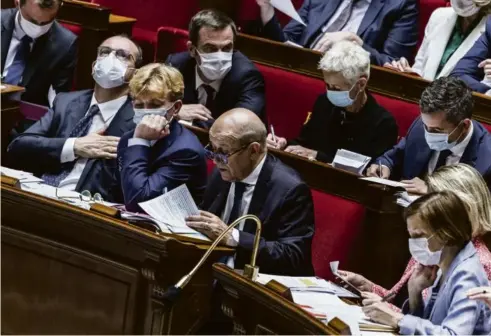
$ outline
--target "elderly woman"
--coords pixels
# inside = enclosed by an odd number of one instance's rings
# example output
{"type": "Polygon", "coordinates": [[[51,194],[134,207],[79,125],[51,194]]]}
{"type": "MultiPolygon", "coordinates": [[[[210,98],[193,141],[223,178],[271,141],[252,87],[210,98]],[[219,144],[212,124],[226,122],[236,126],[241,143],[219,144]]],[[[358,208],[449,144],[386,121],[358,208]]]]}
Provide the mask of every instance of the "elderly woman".
{"type": "Polygon", "coordinates": [[[118,148],[118,160],[124,197],[126,208],[130,211],[136,211],[140,210],[138,203],[152,199],[164,193],[183,184],[187,185],[195,201],[199,202],[206,186],[207,171],[204,150],[196,136],[177,122],[175,118],[181,109],[184,90],[183,78],[179,71],[172,67],[160,64],[150,64],[139,69],[130,82],[130,93],[133,99],[135,130],[127,133],[121,138],[118,148]]]}
{"type": "Polygon", "coordinates": [[[372,299],[363,300],[363,312],[374,321],[399,328],[399,333],[404,335],[423,334],[450,335],[477,335],[488,334],[491,329],[491,311],[484,303],[467,299],[467,292],[474,287],[487,286],[488,280],[476,250],[471,241],[473,226],[465,203],[452,191],[442,191],[426,194],[411,204],[406,210],[404,215],[409,235],[409,248],[412,255],[419,263],[408,282],[409,297],[404,304],[402,313],[392,310],[387,303],[372,299]],[[422,293],[426,288],[430,293],[424,300],[422,293]]]}
{"type": "Polygon", "coordinates": [[[374,158],[382,154],[396,143],[398,132],[396,121],[392,115],[377,103],[373,97],[366,90],[370,72],[370,57],[368,52],[354,42],[343,41],[335,44],[321,59],[319,67],[322,70],[328,93],[321,94],[315,103],[310,117],[303,126],[300,136],[292,141],[269,134],[267,140],[270,147],[281,149],[294,154],[324,162],[332,162],[337,150],[344,149],[355,152],[374,158]]]}
{"type": "Polygon", "coordinates": [[[437,78],[448,76],[452,71],[459,60],[463,57],[485,30],[486,18],[487,14],[491,13],[491,0],[451,0],[451,7],[439,8],[433,12],[427,24],[425,31],[425,36],[417,54],[414,65],[411,67],[405,57],[384,65],[399,71],[416,73],[425,79],[431,81],[437,78]]]}

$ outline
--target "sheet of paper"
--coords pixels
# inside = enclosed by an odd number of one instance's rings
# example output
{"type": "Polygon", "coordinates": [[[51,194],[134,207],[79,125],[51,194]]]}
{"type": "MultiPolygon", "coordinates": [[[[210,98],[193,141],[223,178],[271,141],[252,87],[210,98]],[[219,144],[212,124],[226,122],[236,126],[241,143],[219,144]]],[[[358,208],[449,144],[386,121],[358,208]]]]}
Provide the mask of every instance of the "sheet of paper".
{"type": "Polygon", "coordinates": [[[399,187],[404,188],[406,185],[403,183],[397,181],[387,180],[389,179],[384,179],[377,177],[363,177],[362,180],[365,180],[371,182],[377,183],[394,187],[399,187]]]}
{"type": "Polygon", "coordinates": [[[336,168],[342,169],[356,173],[361,175],[372,158],[358,153],[357,153],[343,149],[338,149],[336,155],[332,163],[332,165],[336,168]]]}
{"type": "Polygon", "coordinates": [[[271,0],[271,5],[278,10],[283,13],[305,26],[307,26],[297,12],[291,0],[271,0]]]}
{"type": "Polygon", "coordinates": [[[20,183],[27,182],[42,182],[43,180],[33,175],[32,173],[19,170],[16,170],[2,166],[1,168],[0,166],[0,171],[1,175],[3,175],[18,179],[20,183]]]}
{"type": "Polygon", "coordinates": [[[304,47],[300,45],[291,41],[288,40],[284,42],[284,44],[295,47],[299,48],[303,48],[304,47]]]}

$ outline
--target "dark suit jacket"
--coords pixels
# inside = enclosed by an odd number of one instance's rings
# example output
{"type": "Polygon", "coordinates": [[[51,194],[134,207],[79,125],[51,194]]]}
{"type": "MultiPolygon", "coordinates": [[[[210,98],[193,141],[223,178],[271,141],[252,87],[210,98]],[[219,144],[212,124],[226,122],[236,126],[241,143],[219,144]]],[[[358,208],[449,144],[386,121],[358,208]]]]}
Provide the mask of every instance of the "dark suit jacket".
{"type": "MultiPolygon", "coordinates": [[[[411,126],[406,137],[401,140],[395,147],[387,152],[379,158],[377,160],[391,169],[391,179],[397,180],[402,179],[411,179],[417,177],[423,178],[427,173],[429,161],[434,151],[429,148],[425,139],[423,123],[419,117],[411,126]]],[[[462,156],[460,162],[468,164],[480,172],[490,187],[491,185],[491,136],[485,128],[479,123],[473,120],[473,133],[471,139],[462,156]]]]}
{"type": "MultiPolygon", "coordinates": [[[[364,42],[363,46],[371,55],[371,63],[378,65],[382,65],[386,62],[403,57],[411,60],[418,41],[419,11],[418,0],[372,0],[364,17],[358,29],[357,34],[364,42]]],[[[283,29],[275,15],[262,29],[263,33],[267,38],[283,42],[288,40],[308,48],[321,31],[322,27],[326,24],[341,4],[343,0],[305,0],[298,12],[307,27],[292,19],[283,29]]]]}
{"type": "MultiPolygon", "coordinates": [[[[248,213],[258,216],[262,223],[262,231],[257,262],[261,272],[276,274],[297,275],[310,275],[314,273],[311,261],[311,244],[314,231],[314,218],[313,203],[309,187],[301,180],[295,171],[282,163],[272,155],[268,155],[260,174],[254,190],[248,213]]],[[[231,183],[223,181],[216,168],[209,180],[201,208],[220,217],[225,207],[231,183]]],[[[235,263],[235,268],[242,268],[245,263],[249,263],[254,239],[255,223],[249,220],[245,224],[240,234],[235,263]]]]}
{"type": "MultiPolygon", "coordinates": [[[[240,107],[248,109],[258,115],[264,123],[266,123],[265,104],[265,95],[264,80],[262,75],[253,63],[245,56],[240,52],[234,51],[232,61],[232,67],[221,83],[220,89],[216,95],[214,104],[215,110],[211,111],[214,119],[216,119],[225,112],[231,109],[240,107]]],[[[190,56],[188,52],[175,53],[168,56],[166,63],[175,67],[181,72],[184,78],[185,87],[183,104],[198,104],[198,96],[196,88],[196,61],[190,56]]],[[[204,126],[211,127],[211,122],[204,126]]]]}
{"type": "MultiPolygon", "coordinates": [[[[77,60],[77,37],[71,32],[55,21],[52,27],[47,33],[35,40],[24,71],[22,80],[19,85],[25,87],[25,91],[22,95],[22,100],[41,105],[49,106],[47,95],[51,85],[56,92],[69,92],[73,84],[74,72],[77,60]]],[[[3,72],[12,37],[17,9],[3,9],[1,12],[1,71],[3,72]]]]}
{"type": "Polygon", "coordinates": [[[203,147],[195,135],[176,121],[172,122],[169,136],[158,141],[151,147],[140,145],[128,146],[128,140],[133,137],[134,131],[130,131],[123,136],[118,146],[118,160],[126,208],[130,211],[141,211],[138,203],[146,201],[162,195],[165,187],[169,191],[183,184],[187,185],[196,203],[200,203],[206,186],[207,176],[207,166],[203,147]]]}
{"type": "MultiPolygon", "coordinates": [[[[55,173],[61,170],[60,156],[64,144],[74,127],[83,117],[89,109],[93,93],[93,89],[66,93],[61,93],[56,96],[53,106],[43,117],[27,130],[16,138],[8,147],[8,151],[12,158],[22,169],[32,172],[38,176],[46,172],[55,173]]],[[[89,190],[92,194],[99,192],[106,201],[123,203],[121,188],[116,178],[117,170],[117,159],[110,160],[96,159],[89,159],[85,167],[76,187],[77,191],[89,190]]],[[[114,117],[104,134],[119,137],[126,132],[134,128],[133,118],[134,112],[129,98],[114,117]]]]}
{"type": "Polygon", "coordinates": [[[398,129],[395,119],[391,114],[378,104],[371,95],[367,92],[367,101],[364,107],[357,113],[344,112],[346,117],[343,117],[343,109],[335,106],[329,101],[325,94],[321,94],[316,101],[310,119],[302,128],[300,136],[288,144],[294,145],[298,144],[318,152],[316,160],[324,162],[332,162],[338,149],[344,149],[368,156],[374,159],[395,145],[397,141],[398,129]]]}
{"type": "Polygon", "coordinates": [[[491,58],[491,17],[487,18],[485,31],[463,58],[457,63],[451,74],[453,76],[458,77],[465,81],[472,90],[482,93],[486,93],[491,87],[480,82],[484,79],[484,68],[479,68],[478,66],[483,60],[491,58]]]}

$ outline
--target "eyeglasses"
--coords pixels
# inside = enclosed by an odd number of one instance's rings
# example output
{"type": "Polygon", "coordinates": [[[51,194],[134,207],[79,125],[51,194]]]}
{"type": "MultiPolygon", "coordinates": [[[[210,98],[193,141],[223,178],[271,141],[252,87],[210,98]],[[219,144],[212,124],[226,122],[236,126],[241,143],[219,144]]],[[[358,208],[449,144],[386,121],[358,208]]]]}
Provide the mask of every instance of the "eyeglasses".
{"type": "Polygon", "coordinates": [[[204,148],[206,157],[211,160],[218,162],[216,163],[227,164],[230,157],[238,153],[248,147],[251,144],[248,144],[232,152],[227,154],[223,153],[218,153],[214,151],[213,150],[211,145],[209,142],[204,148]]]}
{"type": "Polygon", "coordinates": [[[58,195],[58,192],[59,188],[55,188],[55,195],[57,199],[68,201],[73,200],[80,200],[85,202],[102,203],[103,199],[100,193],[96,193],[92,196],[91,192],[87,190],[82,191],[78,196],[62,196],[58,195]]]}
{"type": "Polygon", "coordinates": [[[114,52],[116,57],[120,60],[124,62],[126,62],[135,61],[135,57],[129,51],[122,49],[113,49],[109,47],[103,46],[98,48],[98,58],[106,57],[107,56],[113,52],[114,52]]]}

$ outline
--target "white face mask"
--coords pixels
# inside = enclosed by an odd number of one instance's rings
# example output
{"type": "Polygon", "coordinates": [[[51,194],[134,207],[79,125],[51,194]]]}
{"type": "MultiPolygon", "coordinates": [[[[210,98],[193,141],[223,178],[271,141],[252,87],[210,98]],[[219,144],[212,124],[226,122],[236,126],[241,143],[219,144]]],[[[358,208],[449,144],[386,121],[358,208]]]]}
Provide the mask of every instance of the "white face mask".
{"type": "MultiPolygon", "coordinates": [[[[133,120],[135,124],[139,124],[141,122],[145,115],[158,115],[164,117],[166,117],[168,113],[174,106],[173,104],[171,107],[167,109],[163,107],[154,109],[147,109],[143,108],[143,109],[134,108],[134,115],[133,120]]],[[[167,122],[169,123],[172,121],[173,117],[167,122]]]]}
{"type": "Polygon", "coordinates": [[[474,2],[471,0],[451,0],[451,5],[453,9],[457,14],[458,15],[462,17],[468,17],[474,15],[478,13],[480,9],[480,7],[476,6],[474,2]]]}
{"type": "Polygon", "coordinates": [[[457,143],[457,140],[451,143],[448,142],[448,139],[451,134],[458,128],[460,124],[453,130],[453,131],[448,134],[444,133],[436,133],[428,132],[425,127],[425,139],[430,149],[437,151],[449,150],[454,147],[457,143]]]}
{"type": "Polygon", "coordinates": [[[201,59],[201,63],[202,64],[198,65],[202,73],[208,80],[213,81],[223,79],[227,75],[230,70],[232,66],[232,52],[224,52],[204,53],[200,53],[196,50],[201,59]]]}
{"type": "Polygon", "coordinates": [[[412,256],[417,262],[423,265],[428,266],[438,265],[440,261],[443,248],[437,251],[431,251],[428,246],[428,242],[431,237],[427,238],[409,238],[409,249],[412,256]]]}
{"type": "Polygon", "coordinates": [[[124,85],[124,79],[126,72],[128,68],[126,64],[121,61],[115,56],[114,51],[105,57],[97,59],[96,63],[93,69],[92,75],[97,84],[106,89],[118,87],[124,85]]]}
{"type": "Polygon", "coordinates": [[[45,25],[40,26],[33,23],[25,19],[22,14],[20,10],[19,9],[20,19],[20,25],[25,34],[33,39],[35,39],[47,33],[50,29],[54,23],[54,21],[51,22],[45,25]]]}

